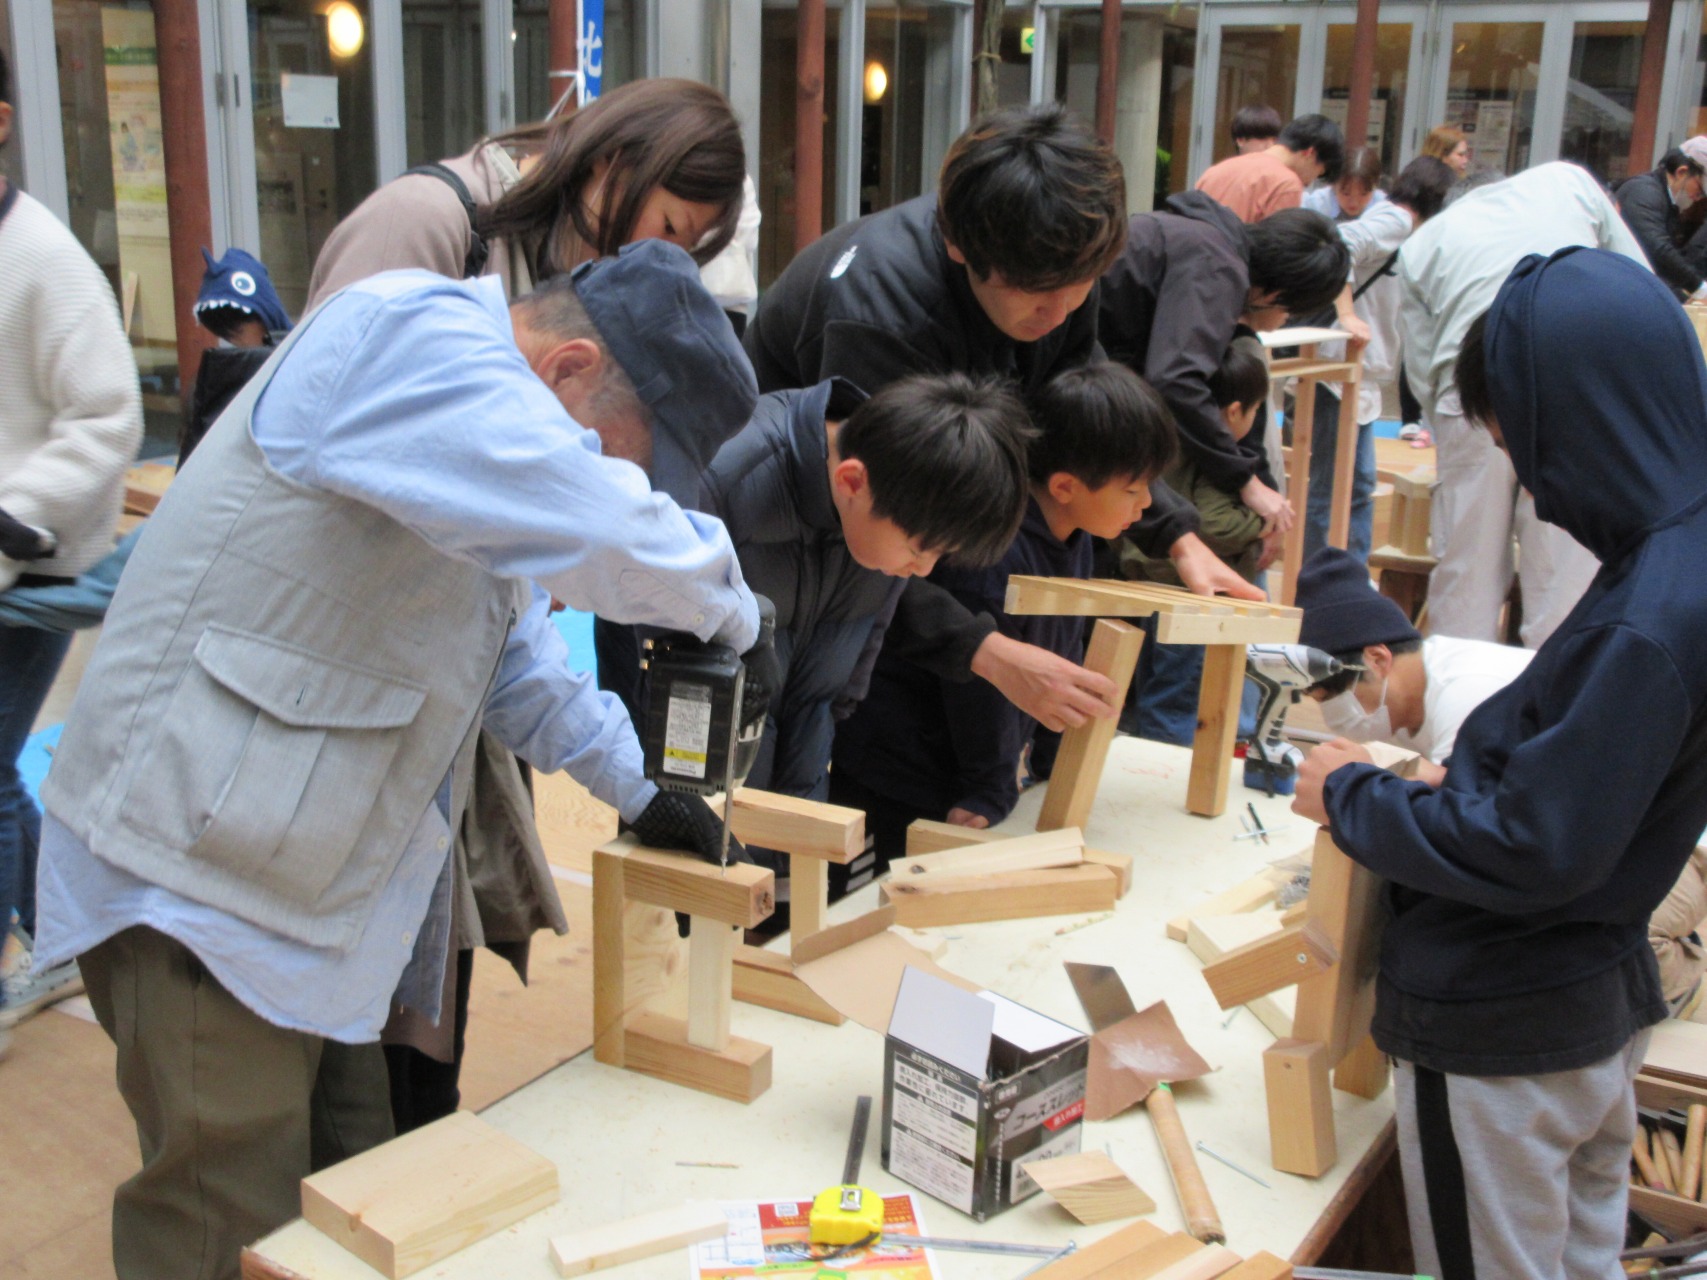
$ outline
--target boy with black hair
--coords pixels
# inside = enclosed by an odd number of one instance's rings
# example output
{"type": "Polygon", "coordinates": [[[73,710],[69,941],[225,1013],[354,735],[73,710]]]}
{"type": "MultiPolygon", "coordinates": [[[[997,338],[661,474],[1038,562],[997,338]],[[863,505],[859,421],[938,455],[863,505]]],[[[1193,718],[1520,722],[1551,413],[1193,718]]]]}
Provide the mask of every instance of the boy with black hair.
{"type": "MultiPolygon", "coordinates": [[[[913,372],[960,373],[1010,378],[1033,392],[1060,371],[1087,363],[1096,355],[1097,279],[1121,249],[1126,218],[1124,177],[1112,151],[1058,104],[1001,111],[977,122],[950,147],[936,192],[833,229],[797,256],[763,297],[743,339],[763,391],[798,388],[838,375],[872,393],[913,372]]],[[[1111,682],[1034,646],[1018,644],[930,583],[920,581],[903,591],[884,641],[951,680],[987,679],[1024,710],[1055,729],[1113,713],[1111,682]]],[[[1172,556],[1195,591],[1251,592],[1195,536],[1196,518],[1189,505],[1158,489],[1157,508],[1142,530],[1147,547],[1172,556]]]]}
{"type": "Polygon", "coordinates": [[[1026,447],[1032,431],[1023,403],[1001,382],[952,374],[908,377],[867,398],[849,383],[831,378],[809,389],[763,395],[752,422],[720,450],[706,474],[707,510],[724,519],[750,587],[776,603],[776,653],[782,680],[748,784],[808,799],[826,798],[835,701],[848,690],[863,655],[882,638],[879,625],[908,577],[928,575],[945,553],[971,571],[993,563],[1006,552],[1026,508],[1026,447]]]}
{"type": "MultiPolygon", "coordinates": [[[[1149,484],[1166,466],[1175,451],[1171,417],[1160,397],[1128,368],[1101,361],[1057,376],[1034,398],[1033,410],[1040,432],[1028,456],[1030,498],[1018,535],[998,562],[986,569],[960,563],[938,568],[931,578],[971,610],[988,612],[1005,634],[1078,663],[1084,652],[1084,619],[1009,615],[1003,609],[1010,574],[1087,578],[1093,575],[1093,539],[1115,537],[1137,520],[1149,503],[1149,484]]],[[[868,697],[837,732],[830,788],[831,801],[863,808],[880,864],[904,851],[906,824],[920,816],[980,828],[1002,821],[1018,798],[1017,769],[1037,723],[986,684],[947,681],[928,667],[885,649],[878,658],[868,697]]],[[[1034,756],[1033,772],[1048,773],[1034,756]]]]}
{"type": "Polygon", "coordinates": [[[1640,1068],[1651,1027],[1669,1012],[1647,932],[1650,916],[1675,885],[1707,822],[1707,600],[1698,569],[1707,546],[1706,370],[1694,332],[1665,284],[1625,255],[1575,246],[1520,259],[1457,352],[1457,400],[1508,456],[1540,519],[1556,522],[1601,563],[1585,594],[1517,677],[1465,719],[1439,786],[1374,768],[1363,748],[1338,740],[1315,748],[1300,768],[1294,811],[1327,826],[1345,853],[1389,882],[1372,1030],[1377,1047],[1398,1060],[1395,1107],[1417,1270],[1442,1277],[1615,1275],[1625,1234],[1628,1152],[1637,1128],[1631,1079],[1640,1068]]]}
{"type": "Polygon", "coordinates": [[[1266,150],[1276,142],[1283,125],[1282,118],[1274,108],[1265,104],[1253,104],[1240,108],[1230,123],[1230,134],[1237,155],[1266,150]]]}
{"type": "Polygon", "coordinates": [[[1300,207],[1305,189],[1318,180],[1337,182],[1345,157],[1344,137],[1339,125],[1320,113],[1298,116],[1283,128],[1274,144],[1258,151],[1232,156],[1209,167],[1194,186],[1234,211],[1243,222],[1257,222],[1278,210],[1300,207]]]}

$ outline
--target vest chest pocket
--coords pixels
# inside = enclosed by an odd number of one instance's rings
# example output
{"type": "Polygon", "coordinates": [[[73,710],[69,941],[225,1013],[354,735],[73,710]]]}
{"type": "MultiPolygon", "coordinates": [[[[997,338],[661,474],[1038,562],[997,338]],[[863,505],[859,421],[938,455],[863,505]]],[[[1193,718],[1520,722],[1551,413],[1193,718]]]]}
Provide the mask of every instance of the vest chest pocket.
{"type": "Polygon", "coordinates": [[[204,632],[178,686],[171,694],[147,758],[137,769],[121,807],[122,819],[201,861],[237,875],[293,902],[311,906],[351,860],[405,733],[424,703],[426,688],[388,675],[333,661],[267,637],[215,626],[204,632]]]}

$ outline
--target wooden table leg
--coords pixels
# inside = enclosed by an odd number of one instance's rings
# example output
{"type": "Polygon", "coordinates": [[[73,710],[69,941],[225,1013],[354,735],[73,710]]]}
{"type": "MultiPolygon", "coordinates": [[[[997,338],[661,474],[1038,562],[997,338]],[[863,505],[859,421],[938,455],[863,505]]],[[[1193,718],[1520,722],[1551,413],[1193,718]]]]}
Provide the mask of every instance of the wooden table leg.
{"type": "Polygon", "coordinates": [[[1144,641],[1144,631],[1130,624],[1102,618],[1095,623],[1084,666],[1109,678],[1115,685],[1116,718],[1094,719],[1064,732],[1037,823],[1038,831],[1085,827],[1118,722],[1118,709],[1124,705],[1144,641]]]}
{"type": "Polygon", "coordinates": [[[1246,645],[1239,644],[1206,646],[1200,694],[1197,731],[1194,737],[1187,795],[1187,810],[1197,815],[1215,817],[1225,810],[1246,670],[1246,645]]]}
{"type": "MultiPolygon", "coordinates": [[[[1295,396],[1290,464],[1288,470],[1286,498],[1292,503],[1295,513],[1294,525],[1285,536],[1283,554],[1284,566],[1280,602],[1290,607],[1295,597],[1297,576],[1301,565],[1304,531],[1304,518],[1308,502],[1311,446],[1317,379],[1313,377],[1300,377],[1295,396]]],[[[1314,347],[1300,349],[1307,355],[1313,355],[1314,347]]]]}
{"type": "MultiPolygon", "coordinates": [[[[1349,527],[1353,485],[1355,476],[1359,427],[1357,421],[1357,382],[1342,383],[1335,455],[1335,465],[1327,540],[1328,545],[1343,549],[1349,545],[1349,527]]],[[[1303,524],[1305,513],[1301,505],[1297,510],[1298,523],[1303,524]]]]}

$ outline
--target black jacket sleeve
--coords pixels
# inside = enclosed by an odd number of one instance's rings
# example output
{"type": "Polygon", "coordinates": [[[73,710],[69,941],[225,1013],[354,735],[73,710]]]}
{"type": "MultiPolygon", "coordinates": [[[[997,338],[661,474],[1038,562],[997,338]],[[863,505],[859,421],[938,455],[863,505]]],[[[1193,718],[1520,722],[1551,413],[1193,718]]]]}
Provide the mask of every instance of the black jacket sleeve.
{"type": "Polygon", "coordinates": [[[1647,173],[1633,178],[1619,189],[1618,200],[1620,210],[1633,235],[1642,246],[1656,274],[1673,287],[1691,294],[1703,284],[1703,276],[1673,241],[1671,225],[1674,208],[1664,184],[1655,174],[1647,173]]]}
{"type": "Polygon", "coordinates": [[[897,604],[893,620],[882,643],[889,653],[908,660],[944,680],[960,682],[972,679],[971,661],[980,645],[997,627],[989,614],[974,614],[948,591],[927,579],[914,577],[908,581],[897,604]]]}

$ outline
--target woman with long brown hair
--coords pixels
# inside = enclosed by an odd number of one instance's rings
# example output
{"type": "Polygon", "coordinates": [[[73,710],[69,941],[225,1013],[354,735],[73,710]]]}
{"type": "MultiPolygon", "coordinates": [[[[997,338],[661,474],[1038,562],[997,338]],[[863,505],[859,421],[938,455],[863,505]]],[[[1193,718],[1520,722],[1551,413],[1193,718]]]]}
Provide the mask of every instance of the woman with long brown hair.
{"type": "Polygon", "coordinates": [[[1465,131],[1455,126],[1444,124],[1435,127],[1430,131],[1418,154],[1437,158],[1449,166],[1461,179],[1467,175],[1472,157],[1471,148],[1465,131]]]}

